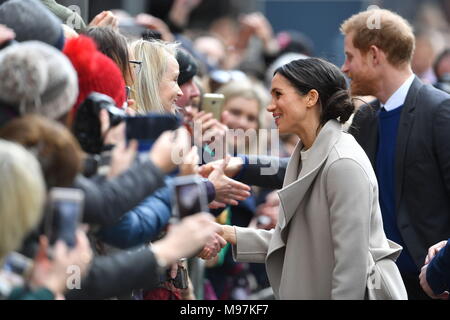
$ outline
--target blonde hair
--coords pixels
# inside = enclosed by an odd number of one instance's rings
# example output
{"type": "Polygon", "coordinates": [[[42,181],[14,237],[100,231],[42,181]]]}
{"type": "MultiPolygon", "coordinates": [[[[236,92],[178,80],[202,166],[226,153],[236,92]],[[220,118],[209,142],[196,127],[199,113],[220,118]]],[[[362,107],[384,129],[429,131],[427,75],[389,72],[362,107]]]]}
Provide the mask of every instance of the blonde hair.
{"type": "MultiPolygon", "coordinates": [[[[225,107],[229,101],[235,98],[242,98],[256,101],[258,106],[257,123],[258,127],[257,130],[264,128],[264,108],[269,102],[269,98],[263,85],[261,85],[257,82],[252,82],[250,79],[246,80],[233,81],[221,87],[217,92],[219,94],[223,94],[225,98],[223,106],[225,107]]],[[[254,144],[245,142],[245,154],[250,155],[258,154],[258,144],[254,144]]],[[[228,151],[233,153],[235,148],[234,141],[229,141],[228,151]]],[[[256,139],[256,143],[259,139],[257,134],[256,139]]]]}
{"type": "Polygon", "coordinates": [[[260,116],[264,108],[268,101],[267,97],[261,89],[255,84],[253,84],[249,79],[244,81],[233,81],[221,87],[217,92],[219,94],[223,94],[225,97],[224,106],[231,100],[238,97],[250,100],[255,100],[258,104],[258,128],[261,128],[261,118],[260,116]]]}
{"type": "Polygon", "coordinates": [[[131,97],[136,101],[136,111],[140,114],[146,114],[150,112],[165,113],[165,111],[160,96],[160,85],[163,80],[163,77],[168,67],[168,58],[171,56],[176,58],[176,53],[177,43],[168,43],[155,40],[149,41],[140,39],[131,44],[131,49],[134,54],[135,59],[142,62],[140,73],[136,77],[131,93],[131,97]]]}
{"type": "Polygon", "coordinates": [[[42,216],[46,190],[44,180],[39,163],[34,156],[21,146],[17,144],[0,139],[0,180],[2,185],[0,189],[0,262],[10,252],[19,248],[23,240],[32,229],[39,223],[42,216]]]}
{"type": "Polygon", "coordinates": [[[370,47],[374,45],[381,49],[386,53],[388,61],[394,66],[398,66],[407,63],[411,63],[415,48],[415,38],[412,27],[407,20],[395,13],[385,9],[376,9],[362,12],[354,15],[345,21],[341,26],[341,31],[345,36],[353,32],[353,45],[363,53],[367,53],[370,47]]]}

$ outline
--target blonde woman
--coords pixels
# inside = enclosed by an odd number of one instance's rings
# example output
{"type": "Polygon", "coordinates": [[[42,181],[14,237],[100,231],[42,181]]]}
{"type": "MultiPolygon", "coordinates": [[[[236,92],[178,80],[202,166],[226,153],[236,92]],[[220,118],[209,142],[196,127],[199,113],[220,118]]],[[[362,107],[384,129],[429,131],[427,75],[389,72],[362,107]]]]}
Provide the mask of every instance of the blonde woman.
{"type": "Polygon", "coordinates": [[[0,178],[1,182],[0,195],[0,265],[2,265],[3,260],[9,252],[16,250],[20,247],[24,237],[37,225],[42,216],[42,211],[45,199],[46,189],[42,172],[39,164],[35,157],[21,146],[4,140],[0,140],[0,178]]]}
{"type": "Polygon", "coordinates": [[[259,90],[257,86],[249,81],[234,81],[222,87],[217,93],[225,95],[225,99],[222,111],[221,122],[234,132],[230,136],[234,137],[233,141],[227,141],[230,154],[244,153],[247,154],[258,154],[258,130],[261,129],[261,115],[265,106],[268,102],[268,97],[264,95],[263,89],[259,90]],[[237,130],[242,130],[246,137],[239,135],[237,130]]]}
{"type": "Polygon", "coordinates": [[[177,44],[158,41],[139,40],[132,43],[131,48],[132,54],[136,60],[140,65],[132,90],[131,96],[136,102],[136,111],[140,114],[146,114],[151,112],[158,113],[176,113],[176,102],[183,94],[178,84],[179,70],[179,66],[176,57],[176,52],[177,44]]]}

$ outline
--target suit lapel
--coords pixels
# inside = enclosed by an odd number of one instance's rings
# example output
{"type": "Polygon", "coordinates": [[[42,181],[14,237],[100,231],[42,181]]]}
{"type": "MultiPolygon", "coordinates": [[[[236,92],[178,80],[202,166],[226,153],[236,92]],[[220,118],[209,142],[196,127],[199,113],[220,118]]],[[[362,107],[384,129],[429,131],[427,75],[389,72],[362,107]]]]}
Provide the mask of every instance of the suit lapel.
{"type": "Polygon", "coordinates": [[[378,146],[378,118],[377,114],[380,109],[380,102],[377,100],[371,104],[372,108],[371,109],[370,118],[367,124],[368,125],[367,132],[368,133],[367,140],[366,153],[373,167],[376,168],[376,154],[378,146]]]}
{"type": "Polygon", "coordinates": [[[419,91],[423,85],[416,77],[409,91],[404,105],[399,124],[397,140],[395,164],[395,176],[396,205],[397,213],[399,208],[403,186],[404,167],[406,151],[411,131],[414,121],[414,112],[416,108],[416,103],[419,91]]]}

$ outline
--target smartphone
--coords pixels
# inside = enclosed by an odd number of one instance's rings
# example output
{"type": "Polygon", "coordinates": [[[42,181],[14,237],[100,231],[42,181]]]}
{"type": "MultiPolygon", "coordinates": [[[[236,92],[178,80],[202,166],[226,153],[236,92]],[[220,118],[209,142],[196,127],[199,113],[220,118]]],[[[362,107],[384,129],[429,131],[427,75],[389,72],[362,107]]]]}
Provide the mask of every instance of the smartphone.
{"type": "Polygon", "coordinates": [[[222,94],[204,94],[203,97],[201,110],[206,112],[207,113],[212,113],[215,119],[219,121],[221,120],[221,116],[223,107],[225,100],[225,96],[222,94]]]}
{"type": "Polygon", "coordinates": [[[52,246],[59,240],[63,240],[70,249],[76,246],[76,231],[81,221],[84,204],[84,194],[80,189],[62,188],[52,188],[49,195],[50,207],[49,213],[46,217],[45,229],[46,228],[45,234],[48,236],[50,246],[52,246]]]}
{"type": "Polygon", "coordinates": [[[172,131],[178,129],[182,124],[182,120],[179,116],[172,115],[150,114],[145,116],[127,117],[126,120],[126,135],[127,141],[132,140],[138,140],[139,146],[139,152],[142,153],[150,151],[155,141],[159,138],[161,134],[167,131],[172,131]]]}
{"type": "Polygon", "coordinates": [[[180,220],[191,215],[203,212],[209,212],[206,187],[202,179],[197,176],[191,175],[193,176],[179,177],[175,178],[172,185],[173,191],[172,193],[173,197],[173,216],[176,220],[180,220]]]}

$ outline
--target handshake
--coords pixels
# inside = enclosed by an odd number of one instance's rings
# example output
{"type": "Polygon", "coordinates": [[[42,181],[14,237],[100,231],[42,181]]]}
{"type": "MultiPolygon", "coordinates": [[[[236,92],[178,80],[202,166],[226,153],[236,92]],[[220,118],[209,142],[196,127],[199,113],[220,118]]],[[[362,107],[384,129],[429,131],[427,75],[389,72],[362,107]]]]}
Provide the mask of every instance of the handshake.
{"type": "Polygon", "coordinates": [[[205,213],[201,213],[184,218],[179,224],[171,225],[166,236],[152,245],[152,250],[159,260],[163,260],[165,265],[171,265],[183,258],[197,256],[205,260],[209,260],[217,256],[221,250],[225,247],[227,243],[236,244],[236,239],[234,227],[215,223],[212,215],[205,213]]]}

